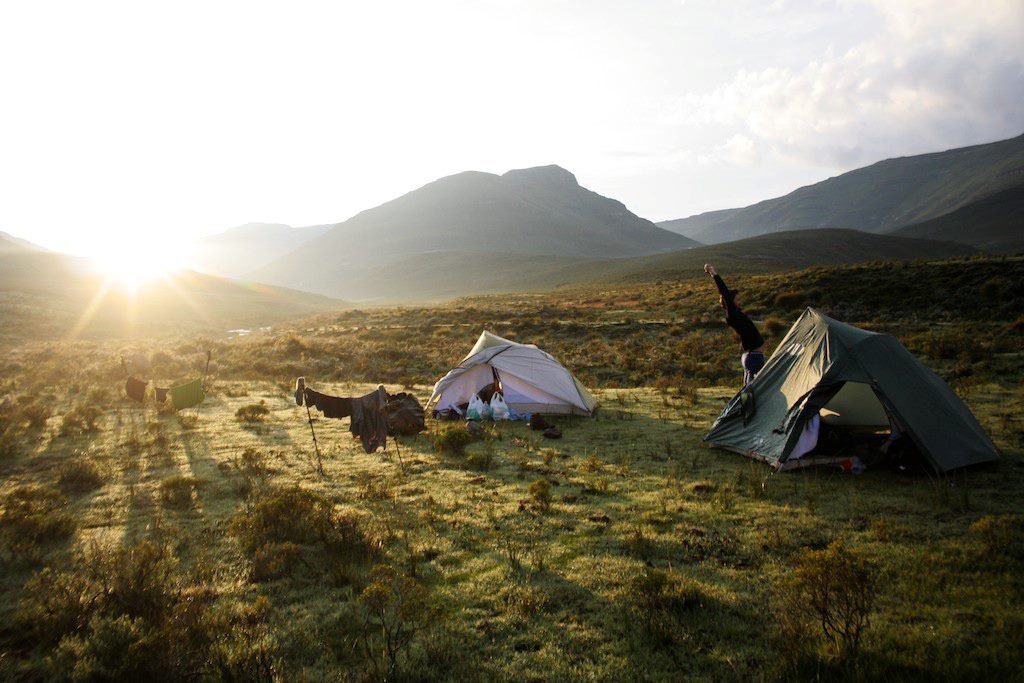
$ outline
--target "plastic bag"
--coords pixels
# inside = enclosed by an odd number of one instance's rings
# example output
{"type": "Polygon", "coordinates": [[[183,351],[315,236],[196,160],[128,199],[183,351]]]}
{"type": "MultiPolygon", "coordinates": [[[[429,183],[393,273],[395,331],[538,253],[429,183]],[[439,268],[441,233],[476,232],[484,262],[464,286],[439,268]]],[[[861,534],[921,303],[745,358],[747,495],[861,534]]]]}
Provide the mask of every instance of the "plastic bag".
{"type": "Polygon", "coordinates": [[[496,421],[503,420],[508,420],[510,417],[510,409],[500,393],[495,393],[490,400],[490,407],[492,419],[496,421]]]}
{"type": "Polygon", "coordinates": [[[466,418],[470,420],[478,420],[482,419],[482,412],[485,405],[478,395],[474,394],[470,399],[466,414],[466,418]]]}
{"type": "Polygon", "coordinates": [[[484,401],[477,396],[478,401],[480,401],[480,418],[483,420],[492,419],[490,404],[488,402],[484,401]]]}

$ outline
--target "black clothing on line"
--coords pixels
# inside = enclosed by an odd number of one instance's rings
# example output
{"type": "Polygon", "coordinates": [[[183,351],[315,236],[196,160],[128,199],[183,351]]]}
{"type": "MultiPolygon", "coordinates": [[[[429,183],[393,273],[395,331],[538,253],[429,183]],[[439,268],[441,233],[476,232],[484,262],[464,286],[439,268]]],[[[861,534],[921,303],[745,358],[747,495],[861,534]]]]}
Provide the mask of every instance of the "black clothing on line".
{"type": "Polygon", "coordinates": [[[388,395],[382,385],[376,390],[360,398],[349,399],[351,407],[351,418],[350,431],[354,437],[361,438],[363,448],[366,453],[372,453],[379,447],[386,449],[386,441],[388,434],[387,423],[384,409],[388,395]]]}
{"type": "Polygon", "coordinates": [[[726,314],[726,322],[728,326],[732,327],[739,337],[744,350],[751,351],[760,348],[764,345],[764,341],[756,326],[746,314],[735,305],[735,298],[736,292],[730,291],[719,275],[715,274],[713,278],[717,287],[725,302],[726,314]]]}
{"type": "Polygon", "coordinates": [[[305,387],[304,392],[304,399],[305,405],[317,408],[328,418],[337,418],[350,417],[353,413],[352,405],[354,403],[352,398],[339,397],[327,395],[305,387]]]}
{"type": "Polygon", "coordinates": [[[303,383],[297,384],[296,399],[300,398],[298,388],[302,387],[301,397],[306,406],[318,408],[326,418],[336,418],[351,417],[350,432],[355,437],[361,439],[363,449],[367,453],[372,453],[378,448],[386,448],[386,441],[388,434],[387,418],[384,410],[388,396],[382,385],[376,390],[364,396],[356,398],[330,396],[311,389],[303,383]]]}

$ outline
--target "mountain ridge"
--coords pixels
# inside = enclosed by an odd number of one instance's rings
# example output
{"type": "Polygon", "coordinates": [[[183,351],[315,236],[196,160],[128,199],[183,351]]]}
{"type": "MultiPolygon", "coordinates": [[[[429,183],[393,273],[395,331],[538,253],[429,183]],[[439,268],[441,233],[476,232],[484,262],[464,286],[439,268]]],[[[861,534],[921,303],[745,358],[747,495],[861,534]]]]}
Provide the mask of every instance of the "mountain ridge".
{"type": "MultiPolygon", "coordinates": [[[[364,282],[384,272],[419,255],[442,252],[491,253],[545,257],[591,258],[651,254],[695,246],[695,241],[663,229],[629,211],[623,203],[580,186],[573,173],[555,165],[512,170],[501,175],[471,170],[442,177],[375,207],[363,211],[274,262],[247,274],[251,279],[352,299],[367,291],[364,282]]],[[[424,281],[408,282],[411,291],[430,292],[428,276],[424,281]]],[[[467,278],[486,278],[486,273],[467,273],[467,278]]]]}
{"type": "Polygon", "coordinates": [[[1024,135],[1005,140],[924,154],[887,159],[799,188],[783,196],[764,200],[745,207],[707,212],[686,218],[658,222],[661,226],[705,243],[720,243],[751,236],[785,230],[821,228],[847,228],[880,233],[891,232],[907,225],[933,219],[991,195],[1024,183],[1024,135]]]}

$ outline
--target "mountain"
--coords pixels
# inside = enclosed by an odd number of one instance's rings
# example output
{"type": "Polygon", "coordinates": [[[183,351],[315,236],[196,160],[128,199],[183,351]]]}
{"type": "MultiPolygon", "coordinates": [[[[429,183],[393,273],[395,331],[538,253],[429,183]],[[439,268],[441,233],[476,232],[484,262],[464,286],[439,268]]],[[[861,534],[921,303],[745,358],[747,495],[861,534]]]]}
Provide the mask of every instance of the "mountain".
{"type": "Polygon", "coordinates": [[[1002,191],[966,205],[940,217],[894,230],[893,235],[955,241],[973,245],[990,252],[1024,252],[1024,183],[1018,186],[1002,191]]]}
{"type": "Polygon", "coordinates": [[[231,328],[261,326],[277,321],[323,311],[345,308],[347,303],[323,296],[263,285],[244,284],[224,278],[183,270],[143,284],[134,290],[100,276],[88,260],[56,253],[23,249],[0,252],[0,320],[0,345],[36,338],[59,338],[69,336],[120,337],[171,332],[223,332],[231,328]]]}
{"type": "Polygon", "coordinates": [[[709,245],[681,251],[644,257],[612,260],[587,264],[570,264],[547,274],[548,282],[562,284],[591,281],[610,282],[645,282],[703,276],[704,263],[712,263],[725,275],[737,272],[771,272],[818,266],[886,261],[893,262],[925,259],[934,260],[973,255],[979,253],[973,247],[957,243],[874,234],[842,229],[817,229],[773,233],[716,245],[709,245]]]}
{"type": "Polygon", "coordinates": [[[928,154],[886,160],[796,190],[785,196],[760,202],[744,208],[716,211],[658,224],[704,243],[719,243],[766,233],[809,228],[850,228],[869,232],[886,233],[911,224],[931,220],[1013,187],[1024,185],[1024,139],[1023,135],[1008,140],[928,154]]]}
{"type": "Polygon", "coordinates": [[[200,271],[231,277],[238,277],[263,266],[296,249],[310,240],[323,234],[333,226],[328,225],[297,228],[281,224],[249,223],[196,241],[195,266],[200,271]]]}
{"type": "Polygon", "coordinates": [[[494,261],[488,255],[503,255],[513,264],[525,257],[547,259],[572,259],[644,255],[696,246],[694,241],[664,229],[630,212],[623,204],[581,187],[573,174],[555,165],[510,171],[502,175],[470,171],[440,179],[347,220],[272,263],[247,274],[250,279],[352,299],[374,299],[385,287],[406,297],[429,298],[441,295],[438,278],[459,277],[461,293],[495,290],[494,261]],[[438,262],[455,269],[454,273],[437,272],[438,262]]]}
{"type": "Polygon", "coordinates": [[[0,230],[0,253],[18,252],[29,251],[44,252],[48,250],[28,241],[17,237],[0,230]]]}

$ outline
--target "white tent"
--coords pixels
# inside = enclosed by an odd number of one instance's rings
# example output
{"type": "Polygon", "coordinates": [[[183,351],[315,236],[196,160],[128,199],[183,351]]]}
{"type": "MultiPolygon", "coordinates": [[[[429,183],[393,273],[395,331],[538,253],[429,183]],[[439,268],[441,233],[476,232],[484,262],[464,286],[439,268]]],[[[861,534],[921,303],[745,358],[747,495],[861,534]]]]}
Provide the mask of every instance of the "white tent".
{"type": "Polygon", "coordinates": [[[498,379],[506,402],[514,411],[533,413],[591,415],[598,402],[565,367],[549,354],[532,345],[520,344],[484,331],[473,348],[463,361],[437,382],[428,405],[440,410],[468,402],[475,393],[498,379]]]}

